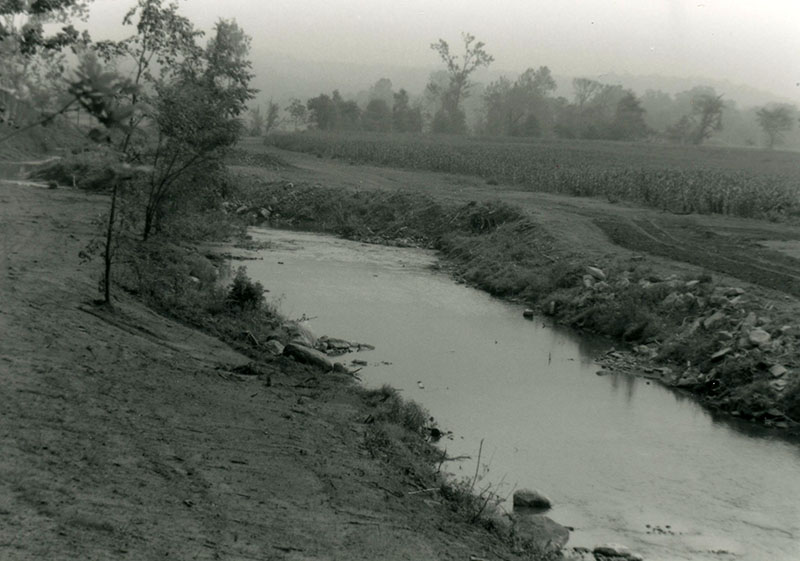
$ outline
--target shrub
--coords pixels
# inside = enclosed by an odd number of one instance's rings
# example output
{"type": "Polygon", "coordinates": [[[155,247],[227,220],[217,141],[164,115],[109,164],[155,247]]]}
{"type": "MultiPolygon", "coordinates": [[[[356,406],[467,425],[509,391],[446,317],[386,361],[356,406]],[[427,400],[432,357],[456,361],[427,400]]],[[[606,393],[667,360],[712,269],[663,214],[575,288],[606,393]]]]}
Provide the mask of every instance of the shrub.
{"type": "Polygon", "coordinates": [[[256,310],[261,308],[264,304],[264,286],[259,282],[253,281],[248,277],[245,267],[240,267],[237,272],[231,285],[229,288],[226,302],[229,306],[239,310],[256,310]]]}

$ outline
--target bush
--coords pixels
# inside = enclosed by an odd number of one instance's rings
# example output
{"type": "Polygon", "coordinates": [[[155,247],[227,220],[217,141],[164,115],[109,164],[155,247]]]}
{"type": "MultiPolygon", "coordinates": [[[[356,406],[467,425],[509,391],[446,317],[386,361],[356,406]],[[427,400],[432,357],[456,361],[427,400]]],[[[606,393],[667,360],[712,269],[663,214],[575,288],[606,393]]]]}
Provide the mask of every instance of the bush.
{"type": "Polygon", "coordinates": [[[256,310],[261,309],[264,304],[264,287],[260,282],[252,281],[248,276],[245,267],[240,267],[237,272],[231,285],[229,288],[226,302],[229,306],[239,310],[256,310]]]}

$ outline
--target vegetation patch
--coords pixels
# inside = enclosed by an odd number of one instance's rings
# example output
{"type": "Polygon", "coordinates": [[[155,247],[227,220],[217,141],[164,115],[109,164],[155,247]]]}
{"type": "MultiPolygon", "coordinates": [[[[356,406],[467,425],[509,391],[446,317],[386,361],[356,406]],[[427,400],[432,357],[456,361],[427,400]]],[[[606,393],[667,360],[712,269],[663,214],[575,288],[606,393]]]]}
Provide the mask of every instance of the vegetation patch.
{"type": "Polygon", "coordinates": [[[269,140],[278,148],[392,167],[479,176],[492,183],[501,182],[529,189],[578,196],[602,196],[611,201],[625,200],[672,212],[713,214],[780,219],[797,216],[800,211],[797,194],[797,166],[789,154],[777,156],[765,163],[758,153],[745,150],[693,150],[678,146],[648,146],[606,142],[522,141],[449,137],[426,137],[400,134],[303,132],[298,134],[275,134],[269,140]]]}

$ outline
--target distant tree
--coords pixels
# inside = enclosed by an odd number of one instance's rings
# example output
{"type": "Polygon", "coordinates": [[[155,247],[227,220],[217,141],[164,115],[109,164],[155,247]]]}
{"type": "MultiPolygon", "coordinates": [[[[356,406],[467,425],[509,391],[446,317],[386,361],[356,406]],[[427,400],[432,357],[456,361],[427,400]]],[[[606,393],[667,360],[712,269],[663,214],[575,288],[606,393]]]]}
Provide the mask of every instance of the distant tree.
{"type": "Polygon", "coordinates": [[[379,99],[384,101],[389,106],[391,106],[393,99],[393,86],[391,80],[386,78],[380,78],[370,89],[368,95],[368,100],[379,99]]]}
{"type": "Polygon", "coordinates": [[[281,124],[280,111],[279,105],[270,99],[267,106],[267,112],[264,124],[264,134],[266,135],[273,131],[281,124]]]}
{"type": "Polygon", "coordinates": [[[250,117],[249,135],[253,136],[260,136],[263,134],[265,121],[259,105],[255,109],[251,109],[249,113],[250,117]]]}
{"type": "Polygon", "coordinates": [[[722,95],[706,94],[702,94],[695,96],[692,100],[692,114],[695,119],[695,125],[694,130],[691,136],[691,142],[697,145],[701,144],[711,136],[714,132],[722,130],[722,112],[725,106],[722,100],[722,95]]]}
{"type": "Polygon", "coordinates": [[[594,80],[586,78],[577,78],[573,80],[573,84],[575,103],[579,113],[583,112],[585,107],[594,96],[602,90],[603,84],[594,80]]]}
{"type": "Polygon", "coordinates": [[[338,126],[338,113],[336,105],[328,95],[324,94],[320,94],[319,96],[309,99],[306,105],[308,110],[309,122],[315,128],[321,130],[332,130],[338,126]]]}
{"type": "Polygon", "coordinates": [[[648,128],[645,122],[644,116],[646,112],[642,106],[640,101],[632,91],[628,90],[622,98],[617,104],[615,117],[612,127],[612,138],[619,140],[635,140],[647,136],[648,128]]]}
{"type": "Polygon", "coordinates": [[[676,144],[687,144],[691,142],[694,128],[694,123],[690,116],[686,115],[665,129],[665,134],[667,139],[676,144]]]}
{"type": "Polygon", "coordinates": [[[392,118],[392,127],[395,132],[412,132],[417,133],[422,131],[423,125],[423,119],[420,107],[410,107],[409,95],[405,89],[402,89],[393,95],[392,118]]]}
{"type": "Polygon", "coordinates": [[[546,122],[549,129],[551,117],[551,99],[549,95],[557,88],[548,67],[544,66],[536,70],[530,68],[523,72],[513,84],[506,78],[502,77],[488,86],[484,92],[485,122],[484,126],[486,134],[495,135],[522,136],[539,136],[542,132],[542,122],[546,122]]]}
{"type": "Polygon", "coordinates": [[[470,77],[479,67],[488,67],[495,58],[484,50],[485,44],[468,33],[463,33],[464,51],[463,55],[455,55],[450,52],[449,44],[442,39],[430,46],[437,52],[446,66],[449,79],[447,87],[443,89],[437,84],[431,82],[428,86],[429,92],[437,96],[440,102],[440,107],[434,116],[432,128],[436,132],[463,133],[466,129],[466,121],[465,114],[461,106],[461,101],[469,95],[472,84],[470,77]]]}
{"type": "Polygon", "coordinates": [[[307,106],[309,113],[309,119],[315,128],[322,130],[354,130],[360,127],[361,111],[356,102],[351,100],[344,100],[338,90],[334,90],[331,96],[322,94],[307,101],[307,106]]]}
{"type": "Polygon", "coordinates": [[[783,142],[785,133],[789,132],[792,128],[794,123],[793,116],[793,108],[789,105],[782,105],[765,106],[758,110],[756,114],[757,120],[765,135],[767,148],[772,149],[775,145],[783,142]]]}
{"type": "Polygon", "coordinates": [[[304,125],[306,122],[308,110],[301,100],[294,97],[286,108],[294,125],[294,129],[297,130],[300,125],[304,125]]]}
{"type": "Polygon", "coordinates": [[[364,130],[373,131],[387,132],[391,130],[392,126],[392,111],[386,101],[380,98],[374,98],[368,104],[362,116],[362,123],[364,130]]]}
{"type": "Polygon", "coordinates": [[[360,126],[361,110],[356,102],[352,100],[344,100],[337,89],[332,94],[332,101],[335,105],[338,118],[337,128],[347,130],[357,130],[360,126]]]}

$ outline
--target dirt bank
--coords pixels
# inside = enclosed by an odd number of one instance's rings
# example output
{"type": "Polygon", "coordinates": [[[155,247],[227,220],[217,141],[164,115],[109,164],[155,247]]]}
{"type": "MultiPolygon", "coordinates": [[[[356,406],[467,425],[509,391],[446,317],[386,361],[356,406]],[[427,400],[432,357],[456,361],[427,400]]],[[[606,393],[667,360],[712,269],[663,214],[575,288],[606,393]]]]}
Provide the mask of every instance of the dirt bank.
{"type": "Polygon", "coordinates": [[[566,324],[606,335],[619,342],[620,351],[601,358],[608,368],[650,377],[694,394],[710,407],[777,428],[797,430],[800,411],[798,303],[795,297],[795,269],[800,270],[800,260],[774,246],[777,239],[790,246],[800,233],[796,227],[734,218],[681,216],[590,199],[561,197],[486,185],[473,178],[349,165],[277,152],[268,168],[239,167],[249,177],[242,201],[234,205],[255,222],[266,221],[331,232],[358,240],[438,248],[456,276],[493,294],[526,303],[566,324]],[[283,158],[288,164],[275,171],[274,161],[283,158]]]}
{"type": "Polygon", "coordinates": [[[234,369],[250,360],[218,340],[161,317],[121,292],[113,314],[94,305],[99,264],[82,264],[79,255],[95,231],[92,220],[102,212],[105,198],[64,189],[52,190],[0,182],[0,239],[2,243],[3,278],[0,287],[0,417],[0,559],[459,559],[518,559],[511,549],[482,527],[467,523],[438,492],[422,492],[429,483],[431,459],[411,452],[425,444],[398,431],[395,448],[375,445],[373,426],[363,421],[376,411],[347,377],[319,372],[282,358],[259,365],[261,375],[245,376],[234,369]]]}

